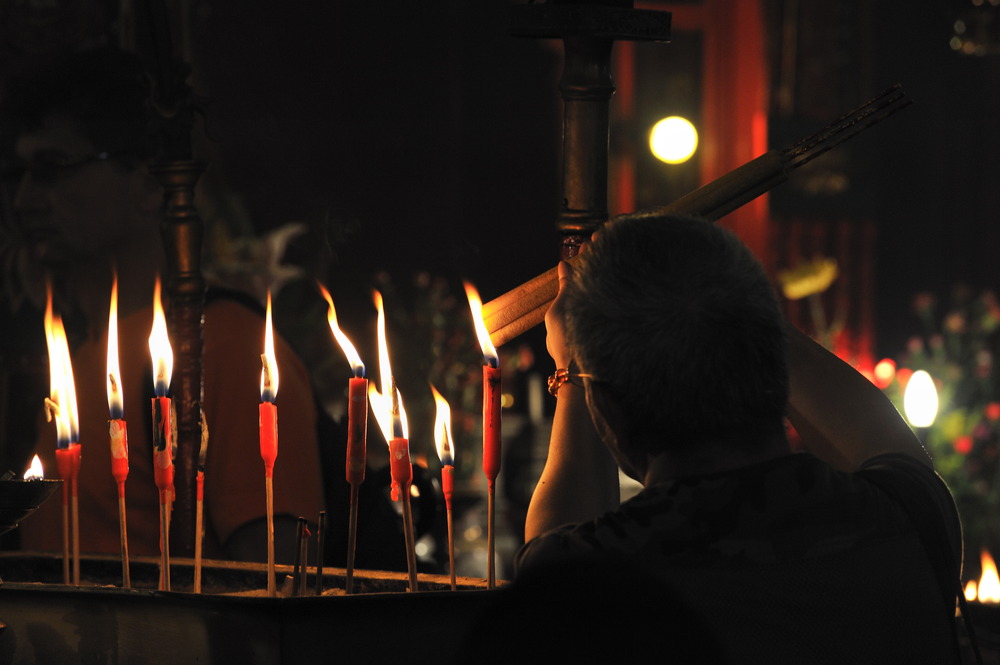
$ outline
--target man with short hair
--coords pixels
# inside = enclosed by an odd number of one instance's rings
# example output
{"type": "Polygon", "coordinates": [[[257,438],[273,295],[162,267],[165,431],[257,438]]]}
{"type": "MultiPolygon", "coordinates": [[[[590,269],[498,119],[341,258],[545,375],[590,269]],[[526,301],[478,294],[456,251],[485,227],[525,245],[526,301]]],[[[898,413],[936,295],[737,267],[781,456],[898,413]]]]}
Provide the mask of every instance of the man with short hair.
{"type": "Polygon", "coordinates": [[[706,619],[729,662],[874,663],[878,662],[945,663],[955,659],[954,612],[961,557],[961,527],[950,493],[933,469],[927,453],[885,396],[860,374],[784,321],[771,285],[755,257],[733,234],[704,220],[638,214],[609,221],[575,262],[559,264],[560,293],[546,315],[548,349],[558,368],[549,385],[557,398],[549,456],[530,505],[525,530],[527,542],[517,557],[520,570],[597,556],[635,565],[673,591],[671,599],[706,619]],[[618,468],[645,486],[637,496],[618,506],[618,468]],[[785,434],[785,411],[808,453],[792,453],[785,434]]]}
{"type": "MultiPolygon", "coordinates": [[[[76,326],[71,353],[76,383],[83,455],[79,484],[81,550],[86,553],[120,552],[116,486],[111,474],[106,385],[106,363],[109,303],[114,272],[119,279],[118,326],[125,416],[129,423],[128,532],[132,554],[155,555],[159,550],[159,498],[153,478],[150,403],[153,385],[147,341],[151,330],[154,283],[166,270],[160,227],[163,217],[164,189],[149,168],[156,155],[147,73],[138,57],[108,48],[63,57],[11,86],[2,102],[4,132],[24,169],[13,202],[17,217],[6,251],[17,254],[21,286],[44,298],[45,278],[52,278],[57,309],[76,326]]],[[[264,341],[264,321],[260,305],[228,297],[213,299],[205,306],[203,337],[203,404],[210,434],[205,485],[206,557],[266,560],[264,467],[257,447],[260,359],[264,341]]],[[[279,432],[280,454],[274,470],[274,510],[278,562],[292,564],[298,515],[315,521],[325,504],[316,426],[318,414],[307,369],[288,344],[278,334],[275,344],[281,379],[279,432]]],[[[60,548],[59,505],[49,501],[20,528],[23,549],[56,550],[60,548]]],[[[55,473],[55,431],[46,426],[39,433],[36,449],[49,473],[55,473]]]]}

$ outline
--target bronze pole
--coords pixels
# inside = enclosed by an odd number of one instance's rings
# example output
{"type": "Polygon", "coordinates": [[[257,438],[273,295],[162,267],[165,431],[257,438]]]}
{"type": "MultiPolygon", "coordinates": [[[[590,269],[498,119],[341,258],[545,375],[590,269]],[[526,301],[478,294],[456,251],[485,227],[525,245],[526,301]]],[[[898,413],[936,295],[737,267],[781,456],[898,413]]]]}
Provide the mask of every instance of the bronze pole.
{"type": "Polygon", "coordinates": [[[174,553],[181,556],[194,556],[197,460],[202,438],[202,321],[204,305],[205,283],[200,267],[203,231],[203,225],[194,205],[194,187],[205,167],[201,162],[179,160],[152,166],[152,171],[165,189],[165,207],[161,229],[167,263],[166,291],[169,295],[167,319],[175,360],[171,385],[172,402],[177,412],[175,471],[175,502],[172,521],[172,539],[174,553]]]}
{"type": "Polygon", "coordinates": [[[512,34],[525,37],[564,39],[564,70],[559,86],[564,105],[562,177],[562,193],[556,226],[561,235],[560,256],[565,259],[575,256],[580,246],[608,217],[607,204],[610,100],[614,90],[609,59],[615,39],[665,41],[669,39],[671,14],[667,12],[634,9],[632,0],[553,0],[543,4],[519,4],[511,8],[512,34]]]}

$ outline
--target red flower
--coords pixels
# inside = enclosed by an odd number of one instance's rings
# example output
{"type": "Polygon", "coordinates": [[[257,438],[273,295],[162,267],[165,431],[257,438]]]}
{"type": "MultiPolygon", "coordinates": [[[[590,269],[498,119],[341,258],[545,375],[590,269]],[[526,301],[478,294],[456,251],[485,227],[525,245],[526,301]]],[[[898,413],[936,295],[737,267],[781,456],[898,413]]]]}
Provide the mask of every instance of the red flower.
{"type": "Polygon", "coordinates": [[[966,436],[961,436],[955,439],[953,443],[955,451],[960,454],[965,455],[969,453],[972,449],[973,441],[971,436],[965,435],[966,436]]]}
{"type": "Polygon", "coordinates": [[[1000,402],[990,402],[985,409],[985,414],[987,418],[992,421],[1000,420],[1000,402]]]}

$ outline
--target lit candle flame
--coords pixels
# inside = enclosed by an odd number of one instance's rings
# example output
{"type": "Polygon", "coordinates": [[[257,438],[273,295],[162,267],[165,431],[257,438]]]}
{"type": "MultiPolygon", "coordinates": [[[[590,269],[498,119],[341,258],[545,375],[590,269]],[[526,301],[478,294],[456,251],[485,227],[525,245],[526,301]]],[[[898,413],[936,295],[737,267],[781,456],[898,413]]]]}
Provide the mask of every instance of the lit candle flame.
{"type": "Polygon", "coordinates": [[[49,420],[55,420],[57,432],[57,447],[64,448],[78,441],[79,431],[75,386],[67,338],[61,317],[53,312],[52,294],[50,286],[48,290],[44,325],[48,350],[50,370],[50,395],[46,402],[46,412],[49,420]]]}
{"type": "Polygon", "coordinates": [[[274,402],[277,394],[279,380],[278,369],[274,349],[274,342],[272,322],[272,307],[270,290],[267,295],[265,335],[264,352],[261,356],[262,366],[260,389],[262,402],[274,402]]]}
{"type": "Polygon", "coordinates": [[[980,579],[977,586],[977,599],[981,602],[996,603],[1000,603],[1000,579],[994,559],[986,550],[981,550],[981,565],[982,571],[980,579]]]}
{"type": "Polygon", "coordinates": [[[395,438],[408,438],[408,428],[405,410],[401,398],[393,380],[386,338],[386,327],[382,296],[378,291],[374,291],[374,300],[377,311],[377,325],[379,368],[381,392],[372,384],[369,385],[369,399],[373,413],[387,442],[395,438]]]}
{"type": "Polygon", "coordinates": [[[153,324],[149,339],[149,346],[154,368],[154,392],[157,397],[166,397],[169,390],[173,366],[173,354],[169,339],[164,312],[161,300],[161,286],[159,278],[156,279],[154,294],[154,309],[153,324]]]}
{"type": "Polygon", "coordinates": [[[476,288],[470,282],[463,282],[466,293],[469,303],[477,338],[480,344],[485,363],[494,368],[498,367],[499,362],[497,352],[495,347],[486,328],[482,312],[482,301],[476,288]]]}
{"type": "Polygon", "coordinates": [[[107,390],[110,419],[123,419],[123,400],[119,360],[118,327],[118,283],[117,274],[115,274],[112,288],[109,313],[107,360],[107,390]]]}
{"type": "Polygon", "coordinates": [[[339,327],[336,312],[332,298],[328,291],[322,284],[318,284],[320,290],[328,305],[328,321],[333,335],[347,358],[349,364],[351,365],[353,374],[356,378],[365,378],[365,367],[359,355],[354,346],[349,339],[339,327]]]}
{"type": "Polygon", "coordinates": [[[434,426],[434,437],[440,461],[443,466],[454,465],[454,447],[451,434],[451,412],[449,403],[432,384],[431,388],[436,406],[436,412],[434,426]]]}
{"type": "Polygon", "coordinates": [[[33,456],[30,466],[23,475],[23,479],[27,481],[30,480],[40,480],[44,478],[43,466],[38,455],[37,454],[33,456]]]}

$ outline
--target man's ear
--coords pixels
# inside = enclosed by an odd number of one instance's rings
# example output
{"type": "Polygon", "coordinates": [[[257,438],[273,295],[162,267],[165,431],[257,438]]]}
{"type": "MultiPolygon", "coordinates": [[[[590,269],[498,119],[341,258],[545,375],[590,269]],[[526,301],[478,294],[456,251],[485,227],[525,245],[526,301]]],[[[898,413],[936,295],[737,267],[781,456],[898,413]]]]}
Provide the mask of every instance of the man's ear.
{"type": "Polygon", "coordinates": [[[593,423],[602,440],[611,452],[619,466],[627,475],[642,483],[646,472],[647,456],[642,450],[634,447],[633,424],[624,411],[620,402],[607,388],[602,382],[591,382],[587,391],[587,402],[593,423]]]}

